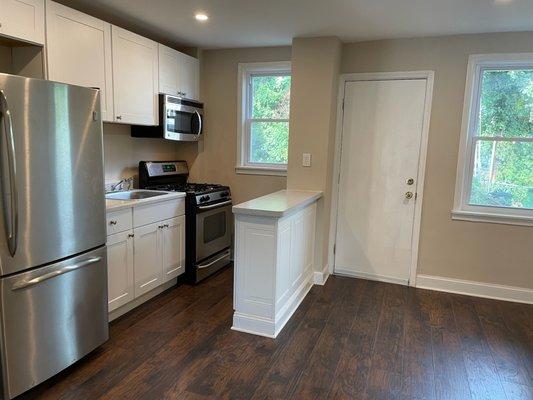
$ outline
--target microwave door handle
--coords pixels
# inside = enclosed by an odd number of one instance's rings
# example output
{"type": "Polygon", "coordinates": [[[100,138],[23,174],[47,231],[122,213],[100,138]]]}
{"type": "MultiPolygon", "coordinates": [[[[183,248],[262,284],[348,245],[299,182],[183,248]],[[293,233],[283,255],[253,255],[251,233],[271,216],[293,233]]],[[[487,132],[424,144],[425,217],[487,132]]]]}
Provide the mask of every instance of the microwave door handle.
{"type": "MultiPolygon", "coordinates": [[[[4,211],[4,228],[6,232],[8,248],[11,256],[15,255],[17,248],[18,226],[18,194],[16,182],[16,160],[14,144],[13,126],[11,113],[9,109],[8,102],[4,92],[0,89],[0,121],[3,127],[7,146],[7,156],[9,177],[10,197],[10,216],[8,212],[7,207],[3,207],[4,211]]],[[[2,160],[0,168],[4,169],[4,164],[2,160]]],[[[2,179],[4,179],[4,175],[2,170],[2,179]]],[[[3,181],[2,183],[2,191],[4,188],[3,181]]],[[[3,151],[0,151],[3,158],[3,151]]]]}
{"type": "Polygon", "coordinates": [[[202,130],[202,118],[200,114],[196,109],[194,112],[196,115],[198,119],[199,124],[197,133],[196,134],[196,135],[200,135],[202,130]]]}

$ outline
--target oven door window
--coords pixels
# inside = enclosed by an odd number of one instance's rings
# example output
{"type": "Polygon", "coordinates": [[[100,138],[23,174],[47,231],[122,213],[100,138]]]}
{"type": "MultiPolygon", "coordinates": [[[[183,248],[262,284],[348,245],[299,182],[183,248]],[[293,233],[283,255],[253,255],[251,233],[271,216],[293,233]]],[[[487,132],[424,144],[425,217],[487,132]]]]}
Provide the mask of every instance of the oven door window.
{"type": "Polygon", "coordinates": [[[166,130],[170,132],[174,132],[184,134],[191,134],[196,135],[200,133],[200,117],[195,113],[173,110],[167,110],[167,123],[166,130]]]}
{"type": "Polygon", "coordinates": [[[203,221],[203,241],[205,245],[217,239],[222,238],[226,235],[226,221],[227,219],[225,210],[205,217],[203,221]]]}

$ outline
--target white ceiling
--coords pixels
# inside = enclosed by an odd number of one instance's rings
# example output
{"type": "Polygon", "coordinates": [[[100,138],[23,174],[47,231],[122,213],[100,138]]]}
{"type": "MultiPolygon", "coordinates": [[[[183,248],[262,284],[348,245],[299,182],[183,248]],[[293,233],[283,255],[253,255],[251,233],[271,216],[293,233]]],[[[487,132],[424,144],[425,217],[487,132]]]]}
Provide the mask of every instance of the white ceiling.
{"type": "Polygon", "coordinates": [[[335,35],[345,42],[390,38],[490,32],[517,31],[533,30],[533,0],[194,0],[59,0],[99,16],[109,16],[130,26],[140,27],[144,33],[149,33],[157,37],[166,37],[172,42],[205,48],[217,48],[286,45],[290,44],[293,37],[335,35]],[[202,11],[210,16],[209,22],[201,23],[194,19],[194,13],[202,11]]]}

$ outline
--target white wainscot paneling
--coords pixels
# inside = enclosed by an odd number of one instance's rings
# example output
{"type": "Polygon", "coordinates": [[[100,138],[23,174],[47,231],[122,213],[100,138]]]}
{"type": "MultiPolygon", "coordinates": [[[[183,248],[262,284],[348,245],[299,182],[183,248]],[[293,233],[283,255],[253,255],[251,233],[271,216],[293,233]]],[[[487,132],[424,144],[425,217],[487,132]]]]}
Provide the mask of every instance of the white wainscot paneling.
{"type": "Polygon", "coordinates": [[[235,310],[232,329],[269,337],[276,337],[303,299],[313,284],[313,275],[316,204],[314,203],[293,214],[281,218],[271,217],[260,217],[248,215],[236,215],[235,291],[234,296],[235,310]]]}

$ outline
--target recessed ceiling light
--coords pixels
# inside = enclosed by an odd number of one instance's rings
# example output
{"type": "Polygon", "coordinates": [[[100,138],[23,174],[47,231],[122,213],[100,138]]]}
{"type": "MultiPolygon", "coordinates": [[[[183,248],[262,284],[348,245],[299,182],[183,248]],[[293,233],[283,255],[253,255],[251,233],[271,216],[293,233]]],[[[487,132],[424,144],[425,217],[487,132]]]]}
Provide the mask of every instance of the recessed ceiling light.
{"type": "Polygon", "coordinates": [[[208,20],[209,18],[206,14],[202,13],[197,13],[195,16],[196,20],[203,22],[208,20]]]}

